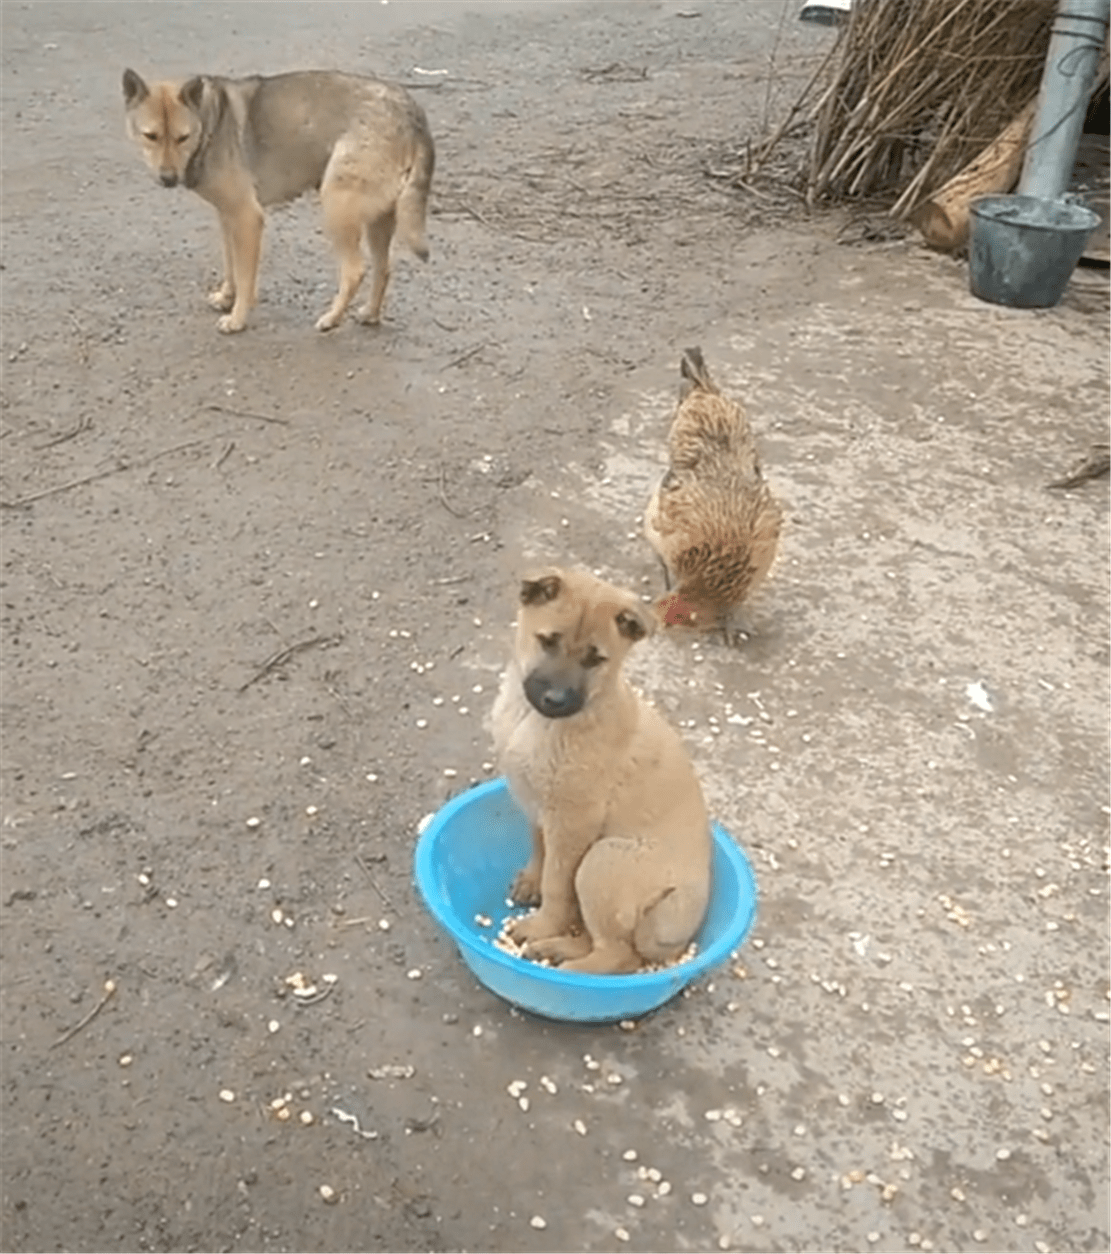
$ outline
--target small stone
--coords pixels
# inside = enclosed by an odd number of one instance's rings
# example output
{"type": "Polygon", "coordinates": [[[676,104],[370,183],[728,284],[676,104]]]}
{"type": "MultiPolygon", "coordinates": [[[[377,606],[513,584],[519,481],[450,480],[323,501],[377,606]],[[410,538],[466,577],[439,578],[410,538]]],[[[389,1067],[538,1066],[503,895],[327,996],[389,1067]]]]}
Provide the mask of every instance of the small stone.
{"type": "Polygon", "coordinates": [[[1005,1161],[1011,1158],[1011,1150],[1007,1148],[1001,1148],[996,1151],[996,1158],[1000,1161],[1005,1161]]]}
{"type": "Polygon", "coordinates": [[[873,1244],[879,1241],[880,1237],[880,1233],[876,1231],[871,1231],[867,1234],[866,1238],[869,1243],[873,1244]]]}
{"type": "Polygon", "coordinates": [[[951,1190],[951,1197],[958,1202],[962,1202],[966,1200],[966,1196],[963,1190],[959,1187],[953,1187],[951,1190]]]}
{"type": "Polygon", "coordinates": [[[630,1149],[623,1152],[622,1157],[625,1161],[632,1162],[636,1161],[638,1157],[637,1151],[633,1149],[630,1149]]]}
{"type": "Polygon", "coordinates": [[[129,1067],[133,1061],[133,1055],[126,1053],[120,1056],[118,1060],[118,1065],[122,1067],[129,1067]]]}
{"type": "Polygon", "coordinates": [[[379,929],[384,932],[390,930],[391,924],[389,920],[385,918],[379,920],[377,925],[379,929]]]}
{"type": "Polygon", "coordinates": [[[301,1124],[307,1126],[314,1123],[314,1116],[311,1111],[305,1110],[300,1113],[299,1118],[301,1124]]]}
{"type": "Polygon", "coordinates": [[[411,980],[416,980],[422,978],[422,971],[418,968],[412,968],[407,973],[407,978],[411,980]]]}
{"type": "Polygon", "coordinates": [[[672,1190],[672,1186],[670,1182],[662,1179],[657,1186],[657,1196],[662,1197],[669,1195],[672,1190]]]}
{"type": "Polygon", "coordinates": [[[707,1195],[701,1192],[696,1192],[691,1195],[691,1202],[696,1206],[702,1206],[706,1204],[708,1200],[707,1195]]]}
{"type": "Polygon", "coordinates": [[[326,1204],[335,1204],[338,1200],[338,1194],[330,1185],[322,1184],[318,1190],[320,1196],[326,1204]]]}
{"type": "Polygon", "coordinates": [[[575,1131],[581,1136],[587,1136],[587,1127],[581,1119],[575,1119],[572,1126],[575,1131]]]}
{"type": "Polygon", "coordinates": [[[229,1103],[233,1103],[236,1099],[236,1095],[234,1091],[226,1088],[219,1091],[219,1097],[222,1102],[229,1103]]]}
{"type": "Polygon", "coordinates": [[[256,816],[252,816],[246,819],[246,827],[253,829],[259,827],[261,823],[261,819],[256,816]]]}
{"type": "Polygon", "coordinates": [[[630,1239],[630,1234],[624,1227],[617,1227],[614,1231],[614,1236],[619,1240],[623,1242],[628,1242],[630,1239]]]}
{"type": "Polygon", "coordinates": [[[268,1023],[268,1030],[270,1034],[277,1033],[280,1029],[280,1022],[275,1019],[271,1019],[268,1023]]]}
{"type": "Polygon", "coordinates": [[[529,1222],[531,1227],[538,1230],[542,1230],[546,1228],[547,1224],[545,1219],[537,1214],[531,1217],[529,1222]]]}
{"type": "Polygon", "coordinates": [[[642,1195],[636,1194],[629,1194],[626,1200],[631,1205],[639,1208],[645,1206],[645,1199],[642,1195]]]}

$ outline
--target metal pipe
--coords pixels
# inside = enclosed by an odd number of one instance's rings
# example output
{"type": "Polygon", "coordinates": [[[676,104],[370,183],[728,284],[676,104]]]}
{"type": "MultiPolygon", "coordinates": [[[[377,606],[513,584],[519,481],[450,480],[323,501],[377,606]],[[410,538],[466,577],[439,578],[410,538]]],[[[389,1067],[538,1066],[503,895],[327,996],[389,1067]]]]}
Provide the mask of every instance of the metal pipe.
{"type": "Polygon", "coordinates": [[[1042,78],[1036,115],[1018,189],[1018,193],[1050,200],[1059,198],[1067,189],[1076,157],[1080,137],[1111,15],[1111,0],[1059,0],[1042,78]]]}

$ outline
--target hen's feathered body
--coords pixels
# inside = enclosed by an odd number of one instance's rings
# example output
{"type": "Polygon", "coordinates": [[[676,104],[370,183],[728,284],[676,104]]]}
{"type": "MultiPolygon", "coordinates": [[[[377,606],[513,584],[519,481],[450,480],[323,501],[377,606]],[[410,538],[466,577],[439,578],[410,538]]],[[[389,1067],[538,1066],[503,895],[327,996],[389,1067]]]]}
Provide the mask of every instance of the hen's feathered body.
{"type": "Polygon", "coordinates": [[[699,348],[685,350],[681,364],[683,380],[681,396],[669,437],[669,466],[650,501],[645,516],[645,534],[666,567],[671,591],[656,604],[667,624],[708,628],[723,625],[731,612],[743,603],[767,575],[777,551],[783,513],[764,479],[753,432],[741,405],[723,396],[710,378],[699,348]]]}

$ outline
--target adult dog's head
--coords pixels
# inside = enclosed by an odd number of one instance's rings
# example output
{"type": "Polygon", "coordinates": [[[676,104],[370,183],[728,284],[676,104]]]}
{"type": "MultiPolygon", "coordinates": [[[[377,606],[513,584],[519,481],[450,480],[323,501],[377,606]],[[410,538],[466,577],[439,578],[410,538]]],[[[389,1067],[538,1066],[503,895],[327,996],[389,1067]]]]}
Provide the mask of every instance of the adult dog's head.
{"type": "Polygon", "coordinates": [[[197,76],[184,83],[159,82],[148,85],[134,70],[126,69],[122,79],[128,135],[140,145],[146,163],[164,186],[173,187],[180,183],[191,185],[187,173],[190,161],[201,145],[204,135],[203,115],[212,89],[207,80],[197,76]]]}
{"type": "Polygon", "coordinates": [[[549,568],[525,579],[521,584],[517,634],[516,658],[522,674],[525,695],[533,707],[546,718],[559,719],[577,714],[615,683],[629,648],[652,631],[655,620],[634,595],[605,583],[583,571],[549,568]]]}

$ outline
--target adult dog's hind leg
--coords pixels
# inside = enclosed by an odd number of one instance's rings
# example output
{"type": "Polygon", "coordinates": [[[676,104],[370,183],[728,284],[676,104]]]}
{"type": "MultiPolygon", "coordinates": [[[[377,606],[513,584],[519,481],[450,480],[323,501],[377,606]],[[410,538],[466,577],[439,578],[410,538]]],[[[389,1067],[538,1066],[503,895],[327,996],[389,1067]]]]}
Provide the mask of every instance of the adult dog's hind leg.
{"type": "Polygon", "coordinates": [[[328,311],[316,321],[316,330],[327,331],[337,326],[343,318],[363,279],[366,267],[362,249],[363,223],[359,193],[324,187],[321,193],[325,230],[337,256],[339,273],[337,293],[328,311]]]}
{"type": "Polygon", "coordinates": [[[373,283],[370,299],[359,310],[357,315],[360,322],[366,325],[379,325],[386,291],[390,275],[390,247],[395,228],[396,214],[392,208],[367,224],[366,235],[374,265],[373,283]]]}

